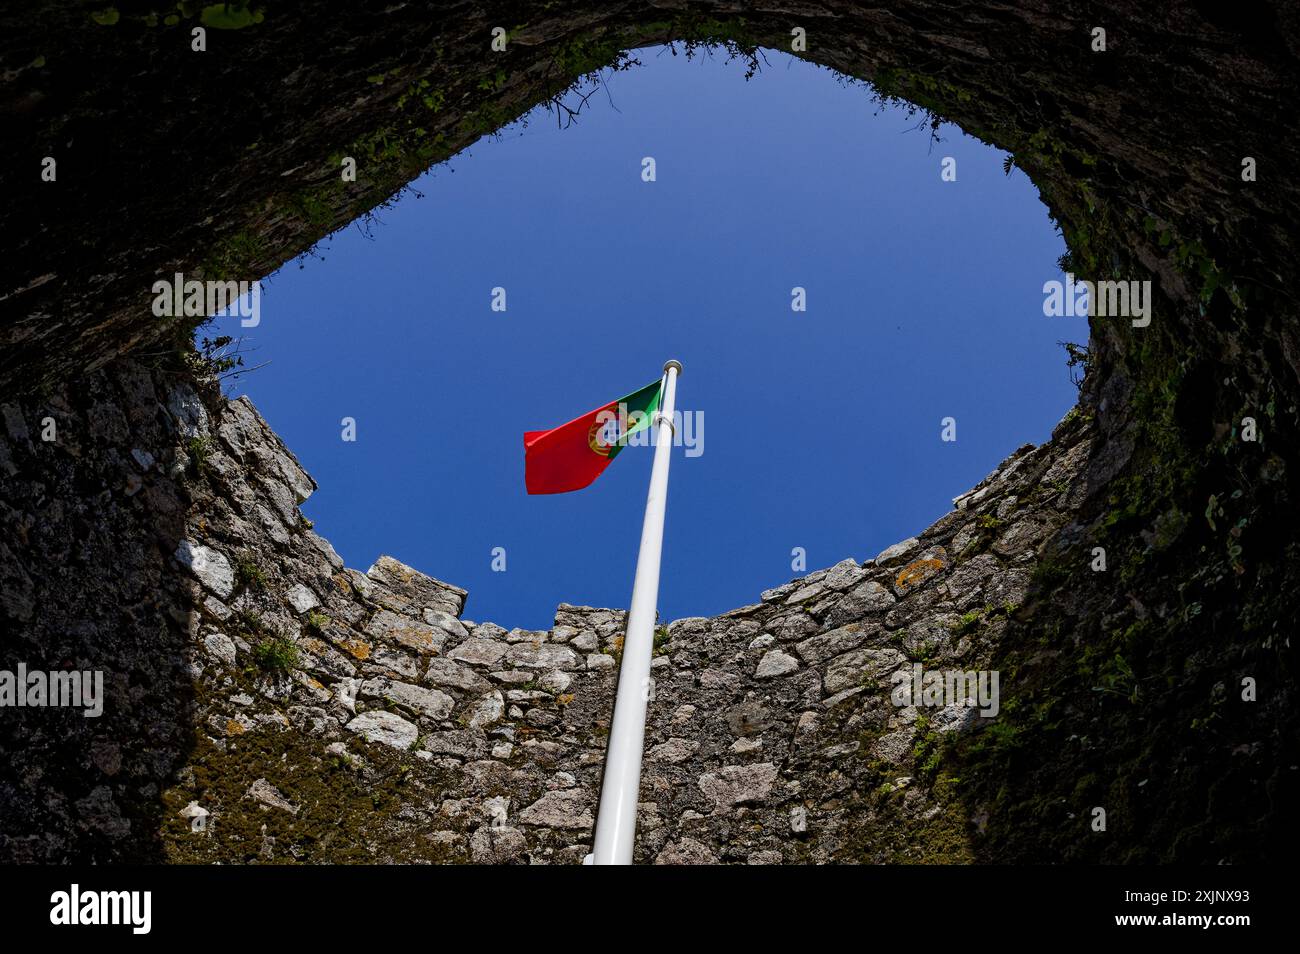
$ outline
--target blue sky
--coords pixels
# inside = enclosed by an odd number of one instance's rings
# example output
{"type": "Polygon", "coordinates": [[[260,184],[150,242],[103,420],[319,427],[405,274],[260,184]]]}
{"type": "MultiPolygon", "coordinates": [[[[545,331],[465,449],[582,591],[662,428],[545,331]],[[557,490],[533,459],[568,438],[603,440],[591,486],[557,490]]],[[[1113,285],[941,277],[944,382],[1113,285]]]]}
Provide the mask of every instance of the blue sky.
{"type": "MultiPolygon", "coordinates": [[[[683,361],[678,407],[704,415],[703,455],[673,455],[659,605],[662,620],[723,612],[792,577],[791,550],[803,546],[810,571],[850,556],[862,560],[928,525],[1018,445],[1044,441],[1075,398],[1058,340],[1087,340],[1084,319],[1044,318],[1042,287],[1065,249],[1031,183],[1017,170],[1004,176],[1001,153],[945,126],[936,145],[898,110],[879,111],[862,88],[778,53],[753,80],[722,55],[692,61],[647,49],[640,67],[613,76],[573,127],[562,130],[544,113],[432,170],[365,236],[354,226],[264,283],[261,325],[245,331],[249,362],[271,364],[232,383],[231,393],[247,393],[321,485],[304,510],[350,565],[365,570],[381,552],[471,591],[465,617],[530,628],[549,627],[557,602],[628,605],[650,466],[650,448],[629,448],[586,491],[539,498],[524,494],[522,433],[554,426],[650,382],[670,356],[683,361]],[[957,418],[957,442],[940,441],[941,419],[957,418]],[[940,180],[942,157],[957,158],[957,182],[940,180]],[[791,311],[792,287],[807,288],[807,312],[791,311]],[[507,311],[490,310],[495,286],[506,288],[507,311]],[[506,572],[491,570],[493,547],[506,548],[506,572]],[[645,155],[656,159],[657,182],[640,178],[645,155]],[[356,419],[356,442],[341,440],[343,417],[356,419]]],[[[236,332],[235,320],[220,319],[215,329],[236,332]]]]}

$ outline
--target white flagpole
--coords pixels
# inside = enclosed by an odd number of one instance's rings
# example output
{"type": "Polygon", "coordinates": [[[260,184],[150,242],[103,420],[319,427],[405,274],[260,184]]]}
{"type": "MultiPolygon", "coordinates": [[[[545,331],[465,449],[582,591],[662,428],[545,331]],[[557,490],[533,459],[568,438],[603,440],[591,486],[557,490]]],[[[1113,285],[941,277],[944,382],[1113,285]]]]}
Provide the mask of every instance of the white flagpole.
{"type": "Polygon", "coordinates": [[[669,360],[664,367],[663,397],[654,421],[655,450],[632,595],[628,616],[614,714],[609,738],[591,864],[632,864],[647,709],[651,683],[650,678],[670,456],[673,440],[676,379],[682,368],[677,360],[669,360]]]}

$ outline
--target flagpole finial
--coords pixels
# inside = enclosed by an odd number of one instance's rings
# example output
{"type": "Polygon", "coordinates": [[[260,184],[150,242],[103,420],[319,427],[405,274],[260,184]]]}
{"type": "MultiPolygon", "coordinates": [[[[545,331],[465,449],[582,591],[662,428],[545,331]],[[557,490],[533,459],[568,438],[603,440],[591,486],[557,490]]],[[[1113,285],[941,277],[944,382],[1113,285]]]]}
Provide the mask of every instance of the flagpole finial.
{"type": "Polygon", "coordinates": [[[682,372],[682,366],[680,362],[675,359],[670,359],[665,364],[663,369],[665,373],[671,368],[675,369],[679,376],[682,372]]]}

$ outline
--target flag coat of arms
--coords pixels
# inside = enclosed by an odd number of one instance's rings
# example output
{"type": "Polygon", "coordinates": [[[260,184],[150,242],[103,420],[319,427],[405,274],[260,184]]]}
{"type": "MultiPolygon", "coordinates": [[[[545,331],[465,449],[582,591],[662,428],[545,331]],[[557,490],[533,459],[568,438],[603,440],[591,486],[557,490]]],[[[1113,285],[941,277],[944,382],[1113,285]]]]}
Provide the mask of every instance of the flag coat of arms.
{"type": "Polygon", "coordinates": [[[650,426],[661,402],[663,383],[662,378],[630,394],[601,406],[571,421],[549,430],[529,431],[524,434],[526,490],[528,494],[554,494],[579,490],[591,484],[627,444],[628,437],[650,426]]]}

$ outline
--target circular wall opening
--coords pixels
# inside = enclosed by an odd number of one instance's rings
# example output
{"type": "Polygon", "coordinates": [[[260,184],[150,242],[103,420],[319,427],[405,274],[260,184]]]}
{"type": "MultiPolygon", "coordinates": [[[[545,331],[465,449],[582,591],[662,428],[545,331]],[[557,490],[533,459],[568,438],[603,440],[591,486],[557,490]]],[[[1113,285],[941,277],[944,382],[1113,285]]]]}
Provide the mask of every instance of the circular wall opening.
{"type": "Polygon", "coordinates": [[[754,73],[720,51],[691,56],[654,46],[636,51],[638,65],[582,86],[423,175],[373,220],[346,230],[265,281],[260,322],[220,318],[201,334],[234,336],[248,366],[267,365],[230,381],[232,392],[248,394],[322,486],[304,508],[351,566],[367,566],[382,552],[468,588],[472,617],[535,630],[550,626],[556,602],[624,606],[630,589],[649,467],[649,448],[635,448],[588,489],[562,497],[525,496],[521,433],[565,421],[654,378],[665,357],[681,357],[682,451],[674,468],[660,606],[662,619],[713,615],[753,601],[767,587],[849,557],[864,560],[934,521],[1020,444],[1043,441],[1076,398],[1059,342],[1087,340],[1085,315],[1045,317],[1043,282],[1058,277],[1063,245],[1032,185],[1006,154],[900,104],[885,104],[869,87],[776,51],[765,51],[754,73]]]}

